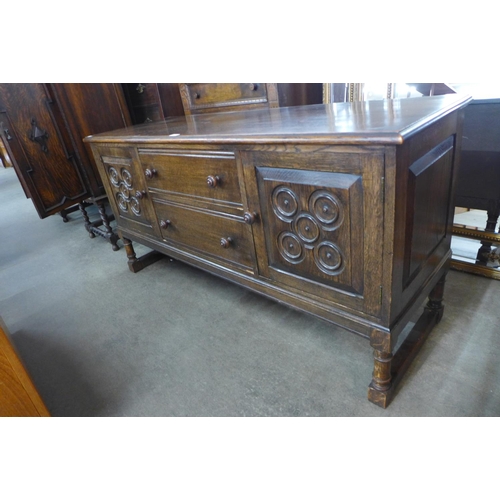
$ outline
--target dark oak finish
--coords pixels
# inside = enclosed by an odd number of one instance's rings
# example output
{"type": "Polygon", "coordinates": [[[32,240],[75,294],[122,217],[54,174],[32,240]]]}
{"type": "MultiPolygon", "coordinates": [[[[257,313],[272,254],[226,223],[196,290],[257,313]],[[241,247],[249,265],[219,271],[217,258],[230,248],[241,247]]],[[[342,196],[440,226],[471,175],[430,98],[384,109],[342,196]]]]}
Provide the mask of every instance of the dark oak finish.
{"type": "Polygon", "coordinates": [[[376,404],[386,407],[413,357],[442,315],[444,277],[449,267],[455,173],[459,158],[463,109],[470,98],[454,95],[411,99],[260,109],[241,112],[204,114],[133,127],[85,138],[92,148],[126,246],[130,269],[136,271],[145,266],[145,259],[157,258],[157,253],[137,260],[131,241],[137,241],[160,252],[250,288],[262,294],[346,328],[370,340],[374,353],[374,371],[367,397],[376,404]],[[396,341],[427,296],[430,300],[419,321],[395,353],[396,341]]]}
{"type": "Polygon", "coordinates": [[[120,84],[55,84],[20,83],[16,84],[0,84],[0,134],[27,196],[31,199],[41,219],[59,212],[66,222],[67,215],[76,209],[86,199],[98,202],[101,221],[86,226],[91,236],[98,234],[109,239],[116,250],[116,235],[108,230],[109,217],[104,210],[105,190],[88,144],[83,143],[83,138],[90,134],[98,133],[130,125],[131,121],[120,84]],[[93,230],[99,225],[105,225],[106,231],[93,230]]]}
{"type": "MultiPolygon", "coordinates": [[[[186,115],[178,83],[122,83],[127,102],[131,115],[132,123],[139,124],[162,120],[172,117],[186,115]]],[[[281,107],[314,104],[321,104],[323,97],[323,83],[280,83],[272,85],[277,85],[277,97],[272,97],[281,107]]],[[[218,84],[220,90],[220,85],[239,86],[247,86],[247,92],[250,92],[250,84],[218,84]]],[[[245,103],[239,101],[237,110],[245,103]]],[[[221,99],[220,91],[214,99],[221,99]]],[[[212,110],[217,112],[217,107],[213,106],[212,110]]],[[[226,110],[223,106],[219,106],[222,111],[226,110]]]]}
{"type": "Polygon", "coordinates": [[[185,114],[188,115],[221,111],[231,111],[243,109],[254,109],[264,107],[279,107],[277,84],[271,83],[179,83],[179,88],[185,114]]]}

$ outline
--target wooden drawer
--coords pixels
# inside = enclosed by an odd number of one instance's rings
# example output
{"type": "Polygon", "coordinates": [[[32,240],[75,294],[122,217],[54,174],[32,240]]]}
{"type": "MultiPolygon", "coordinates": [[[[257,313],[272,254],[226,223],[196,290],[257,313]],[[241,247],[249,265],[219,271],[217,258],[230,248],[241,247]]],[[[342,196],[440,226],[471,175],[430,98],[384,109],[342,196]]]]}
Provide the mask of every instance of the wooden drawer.
{"type": "Polygon", "coordinates": [[[272,92],[269,92],[268,86],[275,84],[257,83],[182,83],[178,85],[186,114],[217,111],[220,107],[221,111],[234,107],[278,106],[277,91],[275,86],[271,87],[272,92]]]}
{"type": "Polygon", "coordinates": [[[208,254],[224,261],[228,261],[241,267],[253,268],[254,262],[254,249],[250,227],[246,225],[240,217],[229,216],[218,213],[213,213],[158,200],[154,200],[154,206],[164,241],[172,243],[176,246],[181,245],[208,254]]]}
{"type": "Polygon", "coordinates": [[[142,166],[146,174],[148,188],[153,193],[177,193],[196,199],[200,198],[212,201],[216,200],[233,204],[241,205],[242,204],[235,158],[233,153],[221,152],[163,150],[163,151],[143,149],[139,151],[142,166]]]}

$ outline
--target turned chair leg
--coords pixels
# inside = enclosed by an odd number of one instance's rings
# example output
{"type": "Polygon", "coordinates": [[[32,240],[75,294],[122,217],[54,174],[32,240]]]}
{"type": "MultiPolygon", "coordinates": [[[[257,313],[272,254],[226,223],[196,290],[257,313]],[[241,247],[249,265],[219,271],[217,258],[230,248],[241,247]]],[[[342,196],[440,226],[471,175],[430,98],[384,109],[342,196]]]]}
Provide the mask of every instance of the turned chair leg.
{"type": "MultiPolygon", "coordinates": [[[[481,241],[481,246],[478,250],[476,260],[480,263],[485,265],[488,263],[492,249],[492,243],[487,241],[481,241]]],[[[495,232],[496,227],[500,213],[497,207],[495,210],[487,210],[487,223],[484,231],[491,232],[495,232]]]]}
{"type": "Polygon", "coordinates": [[[88,214],[85,208],[85,204],[83,203],[79,203],[79,205],[78,205],[84,219],[85,227],[89,234],[90,239],[91,238],[95,238],[95,234],[91,231],[91,222],[89,218],[88,214]]]}
{"type": "Polygon", "coordinates": [[[115,251],[119,250],[119,246],[117,244],[119,237],[113,231],[110,225],[110,221],[106,212],[105,205],[103,201],[97,202],[98,209],[104,228],[105,228],[106,236],[110,241],[113,250],[115,251]]]}

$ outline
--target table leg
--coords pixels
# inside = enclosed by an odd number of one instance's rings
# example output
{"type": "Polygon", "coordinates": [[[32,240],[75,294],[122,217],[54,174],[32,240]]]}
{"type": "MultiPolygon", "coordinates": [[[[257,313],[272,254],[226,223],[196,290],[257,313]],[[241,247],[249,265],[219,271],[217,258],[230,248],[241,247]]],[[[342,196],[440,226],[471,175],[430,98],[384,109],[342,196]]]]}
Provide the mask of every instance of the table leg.
{"type": "Polygon", "coordinates": [[[95,234],[92,232],[91,227],[92,229],[92,224],[89,218],[88,214],[86,210],[86,204],[82,203],[78,205],[84,219],[84,223],[85,227],[89,234],[90,239],[91,238],[95,238],[95,234]]]}
{"type": "Polygon", "coordinates": [[[375,346],[374,355],[374,366],[373,377],[368,389],[368,399],[375,404],[383,408],[387,407],[394,396],[396,388],[435,325],[440,321],[443,315],[444,307],[442,303],[446,274],[444,274],[437,282],[429,293],[428,302],[422,314],[406,338],[393,356],[390,345],[390,340],[387,335],[381,343],[375,346]]]}
{"type": "Polygon", "coordinates": [[[105,205],[103,201],[96,202],[98,209],[105,231],[105,236],[110,242],[114,251],[118,251],[119,249],[117,242],[119,238],[117,234],[113,232],[113,231],[110,225],[110,221],[106,212],[105,205]]]}
{"type": "Polygon", "coordinates": [[[162,258],[164,255],[154,250],[138,258],[137,257],[133,245],[132,241],[127,238],[123,237],[120,239],[122,239],[127,256],[128,260],[128,264],[130,271],[136,273],[153,263],[162,258]]]}

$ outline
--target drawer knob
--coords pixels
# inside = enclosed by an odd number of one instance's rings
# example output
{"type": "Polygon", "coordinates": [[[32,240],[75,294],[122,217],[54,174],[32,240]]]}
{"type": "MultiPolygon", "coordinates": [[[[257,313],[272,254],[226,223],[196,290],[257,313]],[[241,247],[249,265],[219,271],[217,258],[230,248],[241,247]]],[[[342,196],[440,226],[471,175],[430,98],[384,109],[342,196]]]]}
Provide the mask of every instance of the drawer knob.
{"type": "Polygon", "coordinates": [[[195,94],[194,92],[194,97],[195,99],[199,99],[201,97],[199,93],[197,91],[195,94]]]}
{"type": "Polygon", "coordinates": [[[171,225],[171,221],[169,220],[161,220],[160,222],[160,226],[162,229],[166,229],[171,225]]]}
{"type": "Polygon", "coordinates": [[[211,175],[207,177],[207,184],[210,188],[214,188],[221,184],[221,180],[219,176],[213,176],[211,175]]]}
{"type": "Polygon", "coordinates": [[[142,190],[144,191],[136,191],[135,196],[138,200],[143,199],[146,195],[146,191],[142,190]]]}
{"type": "Polygon", "coordinates": [[[256,221],[257,215],[255,212],[251,213],[249,212],[245,212],[243,218],[245,223],[250,225],[254,223],[256,221]]]}
{"type": "Polygon", "coordinates": [[[232,238],[230,237],[226,237],[228,238],[221,238],[220,242],[221,246],[221,247],[225,248],[229,248],[233,242],[232,238]]]}
{"type": "Polygon", "coordinates": [[[140,82],[136,88],[136,90],[139,94],[143,93],[145,88],[147,88],[142,84],[140,82]]]}
{"type": "Polygon", "coordinates": [[[254,91],[258,90],[258,84],[252,83],[251,85],[251,89],[254,91]]]}
{"type": "Polygon", "coordinates": [[[149,179],[153,179],[157,174],[157,170],[153,168],[151,169],[146,169],[145,172],[145,176],[149,179]]]}

